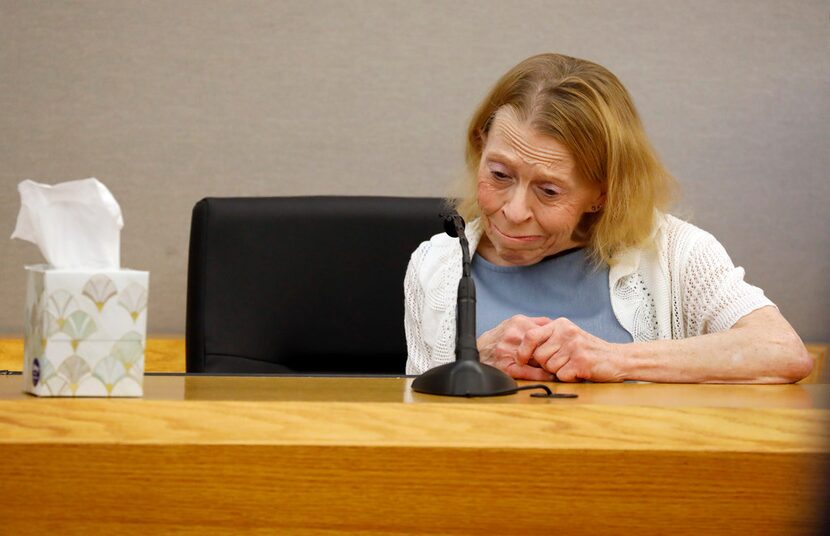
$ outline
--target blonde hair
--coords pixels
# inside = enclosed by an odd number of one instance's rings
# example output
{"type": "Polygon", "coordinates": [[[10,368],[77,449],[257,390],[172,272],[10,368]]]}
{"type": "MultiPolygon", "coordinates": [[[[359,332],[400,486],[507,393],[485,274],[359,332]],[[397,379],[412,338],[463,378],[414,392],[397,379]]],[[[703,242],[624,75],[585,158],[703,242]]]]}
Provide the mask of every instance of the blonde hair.
{"type": "Polygon", "coordinates": [[[594,261],[611,263],[614,253],[631,246],[644,245],[651,235],[655,209],[666,210],[672,201],[676,188],[674,180],[659,161],[646,135],[631,98],[617,77],[605,68],[592,62],[557,54],[541,54],[524,60],[502,76],[474,113],[468,129],[466,152],[467,176],[453,205],[467,221],[480,216],[476,193],[477,174],[486,137],[496,112],[508,106],[521,121],[527,121],[540,133],[551,136],[568,148],[575,159],[577,170],[584,178],[600,186],[607,196],[600,212],[584,215],[577,229],[577,239],[586,242],[594,261]]]}

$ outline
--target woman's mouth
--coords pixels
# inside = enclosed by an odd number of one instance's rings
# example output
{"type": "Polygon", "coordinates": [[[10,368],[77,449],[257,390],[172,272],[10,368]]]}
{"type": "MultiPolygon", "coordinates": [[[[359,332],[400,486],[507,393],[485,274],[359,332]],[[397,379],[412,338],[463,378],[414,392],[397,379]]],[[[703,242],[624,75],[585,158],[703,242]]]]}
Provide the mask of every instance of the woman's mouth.
{"type": "Polygon", "coordinates": [[[511,241],[515,241],[521,243],[528,243],[536,241],[542,238],[541,235],[532,235],[510,234],[503,231],[491,221],[490,223],[491,227],[495,230],[498,235],[503,238],[511,241]]]}

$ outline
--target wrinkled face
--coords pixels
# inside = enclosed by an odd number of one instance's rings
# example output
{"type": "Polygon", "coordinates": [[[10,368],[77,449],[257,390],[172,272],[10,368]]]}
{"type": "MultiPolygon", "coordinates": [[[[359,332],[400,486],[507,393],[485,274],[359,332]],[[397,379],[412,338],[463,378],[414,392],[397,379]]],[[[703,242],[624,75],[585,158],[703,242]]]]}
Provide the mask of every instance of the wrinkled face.
{"type": "Polygon", "coordinates": [[[510,109],[502,109],[495,116],[484,146],[477,179],[477,199],[481,209],[484,235],[476,251],[483,257],[496,265],[532,265],[546,257],[581,244],[572,238],[575,230],[583,215],[602,205],[605,197],[599,186],[582,179],[577,172],[572,155],[563,145],[551,137],[539,133],[527,123],[520,122],[510,109]]]}

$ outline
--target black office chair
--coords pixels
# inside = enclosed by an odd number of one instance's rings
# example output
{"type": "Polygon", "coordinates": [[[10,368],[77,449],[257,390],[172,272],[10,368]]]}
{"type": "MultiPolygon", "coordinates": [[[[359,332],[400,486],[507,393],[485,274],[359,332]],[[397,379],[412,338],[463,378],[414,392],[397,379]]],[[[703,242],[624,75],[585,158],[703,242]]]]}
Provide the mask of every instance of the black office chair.
{"type": "Polygon", "coordinates": [[[290,197],[282,198],[206,198],[197,203],[193,211],[189,255],[186,338],[187,372],[306,373],[404,373],[406,349],[403,321],[403,280],[409,257],[420,242],[443,230],[438,215],[444,208],[443,200],[432,198],[356,197],[290,197]]]}

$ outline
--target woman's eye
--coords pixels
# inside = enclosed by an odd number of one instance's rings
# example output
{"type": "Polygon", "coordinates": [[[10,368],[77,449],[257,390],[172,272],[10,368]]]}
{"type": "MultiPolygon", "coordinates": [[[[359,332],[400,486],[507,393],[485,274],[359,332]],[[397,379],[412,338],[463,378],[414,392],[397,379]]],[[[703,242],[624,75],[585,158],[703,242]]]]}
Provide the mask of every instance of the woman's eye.
{"type": "Polygon", "coordinates": [[[551,188],[542,187],[539,189],[543,196],[550,198],[554,197],[559,194],[558,193],[555,189],[551,188]]]}
{"type": "Polygon", "coordinates": [[[491,170],[491,175],[496,179],[500,181],[505,181],[510,179],[509,175],[501,171],[495,170],[491,170]]]}

